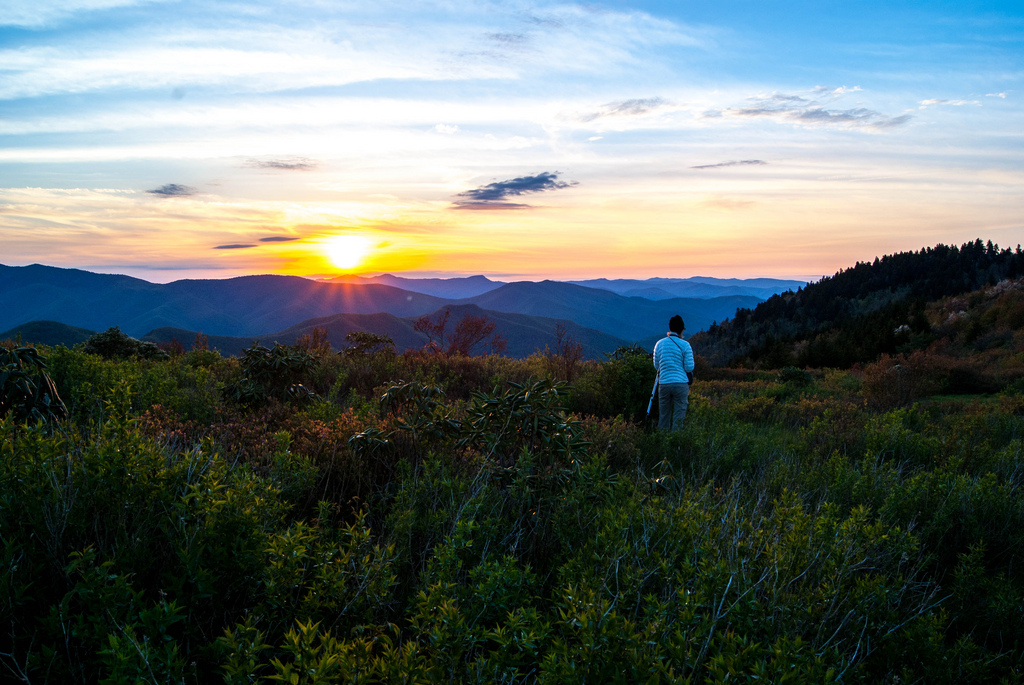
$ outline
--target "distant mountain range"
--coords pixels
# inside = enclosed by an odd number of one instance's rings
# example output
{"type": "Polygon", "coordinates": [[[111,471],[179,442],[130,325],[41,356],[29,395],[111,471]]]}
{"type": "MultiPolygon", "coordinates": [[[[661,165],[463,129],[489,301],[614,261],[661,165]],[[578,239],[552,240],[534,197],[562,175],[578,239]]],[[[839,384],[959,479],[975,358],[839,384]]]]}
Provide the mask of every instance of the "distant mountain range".
{"type": "MultiPolygon", "coordinates": [[[[691,277],[678,279],[662,278],[652,278],[644,280],[628,279],[601,279],[565,281],[570,284],[610,291],[620,295],[656,300],[676,298],[696,298],[705,299],[737,295],[755,297],[763,300],[780,293],[800,288],[806,285],[804,281],[761,278],[755,279],[722,279],[710,277],[691,277]]],[[[385,285],[433,296],[452,299],[463,299],[475,297],[499,288],[508,283],[500,281],[493,281],[483,276],[442,279],[437,278],[415,279],[384,274],[376,276],[343,276],[327,281],[369,285],[385,285]]]]}
{"type": "Polygon", "coordinates": [[[464,299],[480,295],[505,285],[504,282],[491,280],[482,275],[444,279],[436,278],[415,279],[395,276],[390,273],[371,277],[361,276],[343,276],[325,281],[331,283],[350,283],[360,285],[384,285],[405,290],[447,299],[464,299]]]}
{"type": "MultiPolygon", "coordinates": [[[[312,333],[314,328],[324,329],[331,344],[336,350],[346,347],[345,336],[354,331],[365,331],[389,336],[393,340],[398,351],[421,348],[429,342],[427,336],[414,329],[414,318],[400,318],[387,313],[374,314],[343,314],[307,320],[285,330],[255,338],[222,336],[208,336],[208,346],[227,355],[238,355],[257,340],[264,344],[275,342],[292,345],[302,336],[312,333]]],[[[507,347],[503,354],[515,357],[525,357],[548,348],[554,350],[556,345],[555,327],[560,323],[564,326],[567,334],[582,345],[584,356],[588,358],[600,358],[629,343],[625,340],[567,321],[484,310],[475,305],[448,305],[434,314],[441,314],[446,310],[451,310],[451,322],[457,322],[467,315],[486,316],[496,324],[496,328],[506,339],[507,347]]],[[[166,343],[175,338],[188,349],[196,335],[195,331],[166,327],[150,331],[143,339],[157,343],[166,343]]],[[[0,339],[10,336],[0,333],[0,339]]]]}
{"type": "Polygon", "coordinates": [[[721,279],[709,277],[691,277],[682,279],[653,278],[644,280],[618,279],[598,279],[567,282],[587,287],[603,289],[622,295],[657,300],[676,298],[713,298],[727,296],[751,296],[764,300],[774,295],[791,290],[796,290],[806,285],[804,281],[769,279],[721,279]]]}
{"type": "Polygon", "coordinates": [[[286,342],[312,326],[310,320],[334,327],[342,341],[345,333],[360,329],[390,335],[401,348],[419,346],[425,338],[411,328],[414,319],[450,307],[457,313],[477,312],[498,322],[498,330],[509,340],[508,353],[519,357],[554,341],[554,327],[561,322],[570,334],[584,344],[590,357],[630,342],[648,342],[664,334],[670,316],[682,314],[691,333],[733,316],[737,309],[754,307],[764,298],[748,294],[719,295],[743,288],[761,290],[800,282],[774,281],[722,281],[722,285],[695,280],[601,281],[603,288],[556,281],[499,283],[480,276],[457,279],[407,279],[389,275],[318,281],[292,276],[261,275],[218,280],[185,280],[159,285],[136,278],[37,265],[14,267],[0,265],[0,330],[19,331],[27,341],[29,322],[51,322],[42,328],[54,331],[53,322],[88,331],[101,331],[116,325],[132,336],[160,338],[168,328],[188,337],[187,344],[197,330],[224,343],[224,350],[237,348],[239,338],[247,346],[255,339],[286,342]],[[623,295],[636,285],[657,282],[657,298],[623,295]],[[704,297],[675,297],[676,292],[704,292],[704,297]]]}
{"type": "Polygon", "coordinates": [[[284,329],[307,319],[343,313],[366,314],[385,312],[398,316],[418,316],[432,312],[447,304],[448,300],[381,285],[331,284],[298,277],[269,275],[249,276],[219,280],[183,280],[165,284],[156,284],[126,276],[98,274],[79,270],[32,265],[24,267],[0,267],[0,328],[4,329],[33,320],[52,320],[92,330],[103,330],[115,325],[132,336],[140,336],[156,328],[171,326],[230,336],[256,336],[284,329]]]}
{"type": "MultiPolygon", "coordinates": [[[[429,342],[428,336],[414,329],[415,318],[401,318],[387,313],[367,314],[343,314],[328,317],[312,318],[281,331],[255,336],[229,336],[204,334],[208,346],[226,355],[238,355],[256,342],[269,345],[275,342],[294,344],[301,336],[311,334],[314,328],[323,328],[332,347],[339,350],[346,346],[345,336],[354,331],[365,331],[388,336],[393,340],[398,351],[421,348],[429,342]]],[[[484,310],[475,305],[449,305],[434,313],[434,318],[450,309],[453,324],[467,315],[487,316],[507,341],[506,355],[524,357],[547,348],[556,349],[556,328],[559,323],[564,326],[566,334],[582,345],[584,357],[599,358],[630,342],[570,321],[484,310]]],[[[0,333],[0,340],[9,339],[48,345],[64,345],[70,347],[87,339],[96,332],[53,321],[33,321],[0,333]]],[[[176,340],[189,350],[199,331],[175,327],[159,327],[139,337],[143,340],[161,344],[176,340]]]]}

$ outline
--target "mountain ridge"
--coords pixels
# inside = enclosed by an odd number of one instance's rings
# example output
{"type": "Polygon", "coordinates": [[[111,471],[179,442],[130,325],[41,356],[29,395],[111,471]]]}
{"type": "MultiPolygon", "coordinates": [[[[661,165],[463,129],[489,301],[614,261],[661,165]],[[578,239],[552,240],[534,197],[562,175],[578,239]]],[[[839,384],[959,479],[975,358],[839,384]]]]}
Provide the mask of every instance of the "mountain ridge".
{"type": "Polygon", "coordinates": [[[487,310],[565,320],[630,342],[662,333],[671,315],[681,314],[695,331],[734,314],[738,307],[751,307],[761,300],[753,297],[643,299],[557,281],[507,283],[468,298],[448,299],[377,283],[323,282],[295,276],[254,275],[223,279],[186,279],[158,285],[128,276],[97,274],[87,271],[44,266],[14,267],[0,265],[0,329],[9,329],[31,321],[50,320],[85,329],[101,331],[116,325],[129,334],[138,337],[158,328],[170,327],[228,336],[251,337],[285,329],[306,320],[343,313],[356,314],[388,313],[401,318],[423,316],[447,305],[475,304],[487,310]]]}
{"type": "MultiPolygon", "coordinates": [[[[264,333],[251,336],[226,336],[203,333],[208,346],[226,355],[240,355],[243,350],[256,343],[271,345],[275,343],[295,344],[301,336],[311,334],[316,327],[327,332],[327,340],[335,350],[340,350],[348,346],[344,337],[355,330],[390,336],[398,352],[421,348],[429,342],[428,337],[415,329],[416,318],[401,318],[387,313],[365,314],[342,313],[326,317],[318,317],[301,322],[281,331],[264,333]]],[[[583,327],[571,321],[484,310],[476,305],[448,305],[426,316],[434,321],[446,311],[452,311],[452,326],[467,315],[484,316],[494,322],[507,343],[505,354],[521,358],[556,346],[556,326],[562,325],[567,335],[580,344],[584,358],[599,359],[629,342],[605,333],[583,327]]],[[[0,340],[20,338],[25,343],[72,346],[85,340],[97,331],[71,327],[57,322],[30,322],[0,334],[0,340]]],[[[176,340],[188,349],[201,331],[165,326],[156,328],[141,336],[140,340],[162,344],[176,340]]]]}

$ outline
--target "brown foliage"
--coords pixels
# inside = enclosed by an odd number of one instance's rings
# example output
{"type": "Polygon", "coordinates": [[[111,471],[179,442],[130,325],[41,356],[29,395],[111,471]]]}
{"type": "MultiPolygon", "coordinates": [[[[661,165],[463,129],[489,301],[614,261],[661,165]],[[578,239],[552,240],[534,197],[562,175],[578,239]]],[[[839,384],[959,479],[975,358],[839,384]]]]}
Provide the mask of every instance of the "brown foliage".
{"type": "Polygon", "coordinates": [[[168,353],[172,357],[176,357],[184,354],[184,347],[182,343],[175,338],[172,338],[169,342],[156,344],[158,348],[168,353]]]}
{"type": "Polygon", "coordinates": [[[139,418],[139,427],[145,434],[177,449],[191,449],[210,439],[217,451],[229,457],[232,462],[245,465],[264,476],[273,465],[273,453],[281,448],[276,436],[284,430],[291,436],[289,452],[307,457],[320,469],[321,477],[315,492],[317,496],[342,501],[358,496],[367,497],[376,488],[382,487],[392,475],[394,465],[380,460],[356,460],[348,444],[353,435],[369,428],[381,428],[379,422],[374,419],[361,418],[349,411],[330,421],[310,419],[282,404],[274,402],[255,412],[244,412],[234,409],[225,409],[212,425],[203,425],[193,421],[184,421],[174,412],[156,404],[139,418]]]}
{"type": "Polygon", "coordinates": [[[868,415],[864,412],[862,404],[853,401],[830,398],[822,400],[807,398],[798,402],[794,409],[798,413],[801,435],[816,452],[826,454],[836,451],[845,454],[855,449],[857,445],[862,444],[865,436],[865,427],[868,415]]]}
{"type": "Polygon", "coordinates": [[[325,356],[331,353],[331,346],[326,328],[320,327],[314,327],[311,333],[300,336],[296,341],[296,345],[303,350],[315,356],[325,356]]]}
{"type": "Polygon", "coordinates": [[[433,322],[428,316],[419,317],[414,323],[414,329],[427,335],[429,341],[426,347],[450,355],[470,356],[480,347],[486,349],[492,354],[499,354],[507,348],[507,342],[503,335],[496,331],[496,324],[486,316],[467,314],[459,322],[452,331],[447,330],[452,310],[447,310],[433,322]]]}
{"type": "Polygon", "coordinates": [[[209,349],[208,338],[202,331],[197,332],[191,348],[194,351],[206,351],[209,349]]]}
{"type": "Polygon", "coordinates": [[[446,330],[451,311],[447,310],[435,321],[431,321],[428,316],[422,316],[416,319],[414,323],[414,330],[425,334],[428,338],[428,343],[426,347],[438,350],[442,350],[446,342],[446,330]]]}
{"type": "Polygon", "coordinates": [[[581,361],[583,357],[583,346],[568,333],[564,324],[558,323],[555,328],[556,343],[553,351],[546,346],[543,354],[545,361],[545,365],[549,374],[556,379],[571,382],[576,379],[580,372],[581,361]]]}
{"type": "Polygon", "coordinates": [[[507,348],[507,340],[499,333],[495,332],[496,324],[486,316],[466,315],[457,325],[449,341],[448,353],[469,357],[477,346],[488,348],[491,354],[499,354],[507,348]]]}
{"type": "Polygon", "coordinates": [[[733,410],[738,418],[745,421],[756,423],[766,421],[773,417],[773,413],[777,406],[775,398],[771,397],[755,396],[756,397],[742,398],[735,402],[733,406],[733,410]]]}
{"type": "Polygon", "coordinates": [[[864,367],[863,372],[863,391],[865,399],[876,408],[885,410],[908,405],[926,395],[936,392],[939,387],[936,376],[940,366],[939,358],[918,350],[909,355],[882,355],[879,360],[864,367]]]}

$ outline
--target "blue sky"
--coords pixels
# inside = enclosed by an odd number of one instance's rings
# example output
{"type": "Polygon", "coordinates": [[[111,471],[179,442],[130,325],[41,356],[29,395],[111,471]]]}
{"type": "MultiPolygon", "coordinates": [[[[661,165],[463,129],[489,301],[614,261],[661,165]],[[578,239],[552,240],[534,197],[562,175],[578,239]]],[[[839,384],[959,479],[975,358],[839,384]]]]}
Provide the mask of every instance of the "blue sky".
{"type": "Polygon", "coordinates": [[[676,276],[819,277],[875,255],[978,238],[1016,246],[1024,232],[1024,10],[1018,3],[640,2],[201,2],[109,0],[8,0],[0,28],[0,264],[40,263],[130,274],[157,281],[268,272],[323,276],[350,271],[450,275],[482,273],[507,279],[676,276]]]}

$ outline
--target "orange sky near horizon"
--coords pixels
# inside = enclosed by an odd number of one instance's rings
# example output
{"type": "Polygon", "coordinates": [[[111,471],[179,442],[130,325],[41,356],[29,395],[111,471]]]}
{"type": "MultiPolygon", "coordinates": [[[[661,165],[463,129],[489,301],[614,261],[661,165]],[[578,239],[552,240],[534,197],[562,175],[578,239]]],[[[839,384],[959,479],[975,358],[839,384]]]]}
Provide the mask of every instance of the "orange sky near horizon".
{"type": "MultiPolygon", "coordinates": [[[[28,260],[55,265],[81,263],[90,270],[133,275],[162,282],[189,277],[227,277],[256,273],[275,273],[319,278],[348,274],[399,274],[442,277],[483,274],[498,280],[679,277],[700,276],[813,280],[877,256],[944,243],[956,245],[979,238],[1012,247],[1015,243],[1014,207],[993,205],[983,228],[972,219],[973,206],[931,193],[860,197],[856,213],[841,209],[848,201],[840,193],[782,187],[774,180],[728,198],[693,190],[638,198],[629,187],[588,193],[571,187],[536,208],[466,211],[444,203],[379,200],[373,202],[313,203],[243,200],[225,202],[213,197],[154,198],[145,194],[98,190],[64,191],[25,190],[13,198],[21,216],[38,219],[30,238],[47,249],[28,260]],[[365,253],[346,267],[327,248],[339,235],[363,239],[365,253]],[[103,262],[113,249],[132,256],[124,265],[103,262]],[[152,242],[156,231],[175,236],[172,246],[152,242]],[[61,232],[61,241],[39,243],[42,231],[61,232]],[[76,231],[67,231],[68,217],[75,217],[76,231]],[[53,217],[55,206],[64,220],[53,217]],[[165,270],[150,268],[163,262],[165,270]]],[[[18,251],[17,236],[8,231],[4,247],[18,251]]]]}

